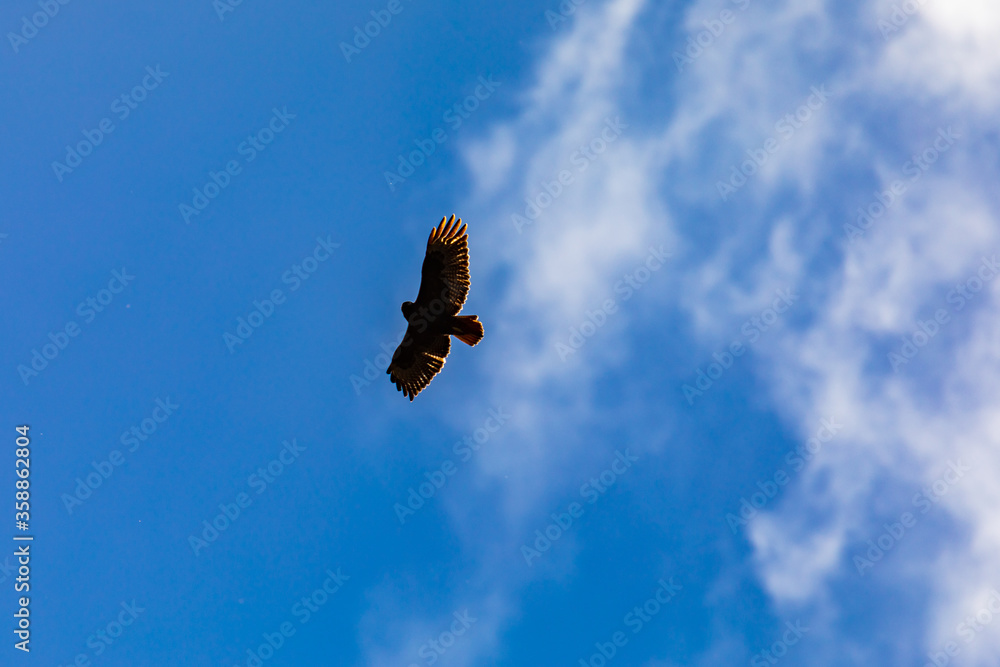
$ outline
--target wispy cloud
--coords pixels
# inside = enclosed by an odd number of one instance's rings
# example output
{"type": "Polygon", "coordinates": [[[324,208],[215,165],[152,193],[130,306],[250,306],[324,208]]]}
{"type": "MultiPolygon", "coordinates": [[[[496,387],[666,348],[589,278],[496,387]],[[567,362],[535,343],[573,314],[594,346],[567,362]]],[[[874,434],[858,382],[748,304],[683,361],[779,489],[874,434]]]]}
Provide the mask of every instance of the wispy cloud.
{"type": "MultiPolygon", "coordinates": [[[[820,0],[748,5],[695,61],[678,73],[669,56],[633,48],[651,27],[640,19],[653,12],[636,0],[582,5],[554,35],[521,99],[521,111],[465,143],[465,158],[473,181],[467,207],[479,221],[475,259],[498,276],[493,346],[483,365],[506,369],[490,386],[491,400],[518,415],[497,445],[477,457],[478,487],[494,501],[498,521],[485,536],[468,506],[476,497],[446,504],[453,524],[486,581],[478,596],[495,604],[487,642],[452,664],[468,664],[491,648],[525,582],[571,568],[576,538],[565,534],[543,570],[527,570],[516,549],[605,454],[574,436],[606,411],[593,400],[595,380],[629,360],[629,333],[644,323],[642,306],[671,313],[702,342],[691,354],[705,360],[730,343],[740,324],[769,306],[776,290],[793,286],[802,299],[788,319],[754,346],[749,364],[765,389],[764,400],[805,443],[822,419],[834,414],[845,425],[833,444],[820,450],[746,528],[754,573],[783,616],[806,624],[812,664],[834,664],[842,638],[830,620],[844,604],[836,587],[857,574],[850,556],[911,507],[910,489],[934,482],[949,459],[970,462],[967,480],[940,499],[938,521],[960,525],[962,538],[947,544],[919,537],[899,543],[865,579],[868,586],[919,588],[926,593],[928,628],[896,627],[907,644],[929,652],[952,640],[963,612],[980,607],[1000,578],[1000,525],[994,516],[1000,493],[1000,433],[995,401],[1000,385],[1000,311],[994,282],[921,356],[919,367],[896,374],[885,357],[1000,245],[994,120],[1000,101],[1000,9],[984,0],[924,4],[884,40],[878,22],[893,13],[893,3],[835,5],[820,0]],[[575,356],[586,355],[587,364],[563,364],[555,346],[655,242],[675,252],[650,295],[603,325],[575,356]],[[510,222],[610,116],[626,118],[630,127],[520,234],[510,222]],[[899,178],[899,167],[949,125],[963,136],[852,245],[843,227],[899,178]],[[736,195],[722,202],[715,182],[775,134],[775,122],[799,107],[820,81],[828,82],[830,98],[775,151],[736,195]],[[671,102],[661,116],[635,112],[658,101],[642,86],[651,80],[671,102]]],[[[743,645],[725,633],[703,656],[747,657],[764,647],[743,645]]],[[[719,15],[718,3],[694,2],[686,10],[688,33],[704,30],[703,21],[719,15]]],[[[984,633],[962,650],[973,665],[1000,650],[1000,641],[984,633]]],[[[435,623],[413,620],[412,640],[392,655],[404,661],[435,623]]],[[[690,380],[690,367],[667,379],[677,388],[690,380]]],[[[853,642],[853,651],[871,658],[878,650],[853,642]]],[[[689,409],[675,390],[674,410],[689,409]]],[[[661,441],[636,447],[654,453],[661,441]]],[[[455,598],[455,608],[479,604],[455,598]]]]}

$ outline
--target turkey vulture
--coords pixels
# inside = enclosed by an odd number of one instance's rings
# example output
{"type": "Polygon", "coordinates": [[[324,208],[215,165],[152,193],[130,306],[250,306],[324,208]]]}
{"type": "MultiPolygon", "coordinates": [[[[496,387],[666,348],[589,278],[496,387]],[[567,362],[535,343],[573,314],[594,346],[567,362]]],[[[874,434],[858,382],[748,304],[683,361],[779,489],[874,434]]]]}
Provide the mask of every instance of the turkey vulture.
{"type": "Polygon", "coordinates": [[[483,326],[474,315],[458,315],[466,299],[470,284],[467,226],[453,215],[448,219],[442,218],[441,222],[430,234],[422,267],[420,288],[415,302],[403,302],[401,310],[408,323],[404,337],[394,353],[386,372],[400,391],[412,401],[419,392],[424,389],[442,368],[449,353],[451,334],[472,347],[484,338],[483,326]]]}

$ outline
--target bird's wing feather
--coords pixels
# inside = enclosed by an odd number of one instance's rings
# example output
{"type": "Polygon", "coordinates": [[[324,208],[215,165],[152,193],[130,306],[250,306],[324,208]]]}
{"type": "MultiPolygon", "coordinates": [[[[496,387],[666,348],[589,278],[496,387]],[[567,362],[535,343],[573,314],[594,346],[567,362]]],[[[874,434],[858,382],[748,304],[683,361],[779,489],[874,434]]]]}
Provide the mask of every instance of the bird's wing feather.
{"type": "Polygon", "coordinates": [[[431,379],[442,369],[450,349],[450,339],[448,335],[433,334],[429,332],[417,333],[417,326],[411,324],[407,329],[406,334],[394,353],[393,358],[387,370],[392,382],[411,400],[430,383],[431,379]]]}
{"type": "Polygon", "coordinates": [[[466,300],[470,284],[467,226],[453,215],[448,219],[443,218],[440,224],[430,232],[422,270],[421,283],[416,302],[417,307],[428,307],[436,298],[442,301],[448,314],[457,314],[466,300]]]}

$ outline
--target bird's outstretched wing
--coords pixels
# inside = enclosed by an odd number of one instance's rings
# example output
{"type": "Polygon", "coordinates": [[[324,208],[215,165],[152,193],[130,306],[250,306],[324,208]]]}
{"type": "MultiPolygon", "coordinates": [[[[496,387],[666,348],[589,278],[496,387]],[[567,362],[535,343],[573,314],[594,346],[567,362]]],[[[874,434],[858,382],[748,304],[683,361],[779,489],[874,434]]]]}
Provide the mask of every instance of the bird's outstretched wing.
{"type": "Polygon", "coordinates": [[[417,333],[417,325],[411,324],[407,329],[406,334],[394,353],[392,360],[387,370],[392,382],[411,400],[430,383],[431,379],[442,369],[450,349],[450,339],[448,335],[434,334],[429,332],[417,333]]]}
{"type": "Polygon", "coordinates": [[[460,311],[467,298],[470,282],[467,226],[453,215],[448,219],[442,218],[441,223],[431,231],[422,268],[421,283],[416,302],[417,307],[429,307],[434,300],[441,300],[445,306],[444,312],[453,315],[460,311]]]}

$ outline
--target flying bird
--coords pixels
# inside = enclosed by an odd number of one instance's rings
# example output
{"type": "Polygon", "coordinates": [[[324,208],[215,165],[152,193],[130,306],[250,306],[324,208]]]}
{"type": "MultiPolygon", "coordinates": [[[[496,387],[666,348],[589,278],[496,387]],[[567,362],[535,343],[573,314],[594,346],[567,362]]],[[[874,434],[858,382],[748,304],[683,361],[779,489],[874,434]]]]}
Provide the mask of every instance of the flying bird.
{"type": "Polygon", "coordinates": [[[422,267],[420,288],[415,302],[406,301],[401,306],[401,310],[408,323],[406,332],[387,369],[391,381],[412,401],[417,394],[424,389],[442,368],[450,349],[450,335],[471,346],[475,346],[484,338],[484,328],[475,315],[458,315],[467,298],[470,282],[467,226],[453,215],[448,219],[444,218],[430,233],[422,267]]]}

